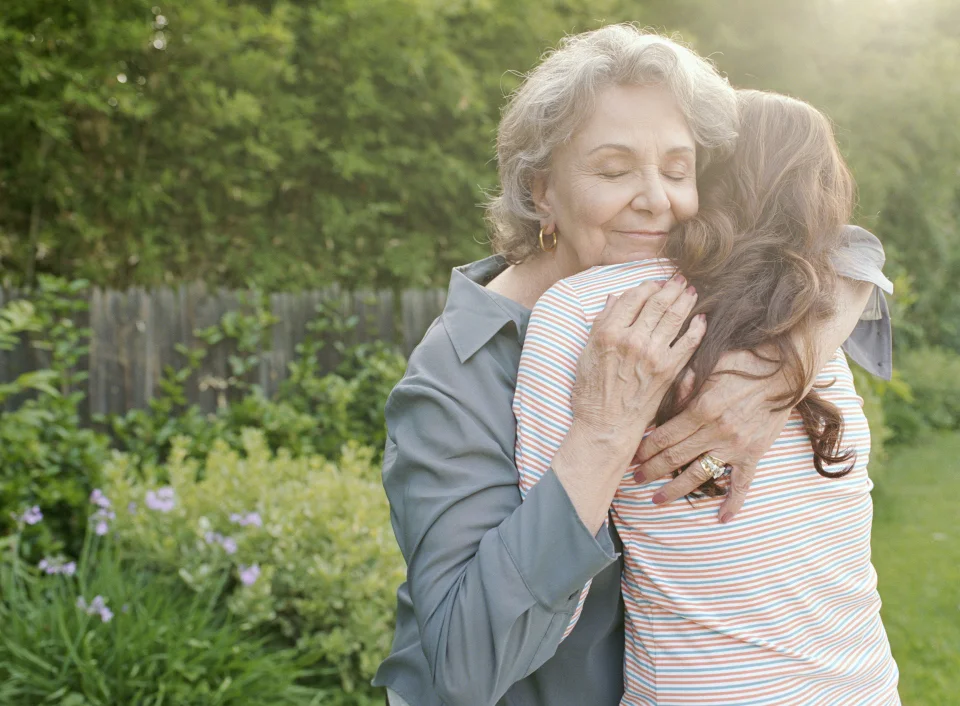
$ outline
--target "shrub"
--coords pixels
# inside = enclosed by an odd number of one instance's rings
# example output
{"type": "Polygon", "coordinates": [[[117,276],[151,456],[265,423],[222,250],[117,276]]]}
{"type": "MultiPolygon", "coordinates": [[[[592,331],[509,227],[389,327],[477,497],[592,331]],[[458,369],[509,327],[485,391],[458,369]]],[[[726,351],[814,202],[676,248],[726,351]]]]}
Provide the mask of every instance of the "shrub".
{"type": "Polygon", "coordinates": [[[864,401],[863,408],[868,421],[871,436],[870,473],[875,482],[879,482],[882,477],[883,469],[886,458],[886,448],[887,442],[891,435],[891,431],[887,425],[882,400],[882,393],[889,383],[873,376],[863,369],[856,365],[851,365],[856,389],[864,401]]]}
{"type": "Polygon", "coordinates": [[[307,338],[296,347],[297,358],[289,365],[290,373],[274,399],[266,399],[258,385],[251,385],[245,379],[258,364],[260,355],[269,348],[269,331],[275,320],[265,309],[267,300],[258,293],[249,301],[252,313],[229,312],[219,324],[197,333],[209,347],[230,338],[236,341],[238,354],[230,357],[230,378],[219,382],[225,390],[224,403],[214,414],[204,413],[199,407],[188,405],[184,387],[198,369],[208,349],[178,348],[186,361],[180,369],[167,368],[160,384],[160,394],[149,401],[148,408],[100,419],[110,427],[116,447],[138,457],[141,465],[149,467],[166,462],[175,436],[187,437],[187,456],[196,459],[206,459],[215,440],[224,440],[231,449],[242,451],[241,430],[248,427],[262,429],[269,448],[275,452],[283,447],[295,457],[315,454],[335,458],[346,439],[382,451],[386,438],[383,410],[388,394],[404,372],[407,360],[393,347],[382,342],[345,346],[338,340],[334,345],[341,361],[332,372],[321,372],[319,357],[329,338],[343,339],[357,323],[355,318],[344,319],[336,302],[319,304],[315,318],[307,325],[307,338]]]}
{"type": "Polygon", "coordinates": [[[9,399],[19,399],[21,404],[12,412],[0,412],[0,535],[10,533],[15,525],[10,516],[20,514],[25,507],[39,506],[48,520],[26,530],[23,551],[35,561],[42,553],[65,547],[70,552],[78,552],[83,536],[86,500],[107,455],[108,441],[104,436],[82,426],[78,407],[85,394],[77,389],[86,380],[86,374],[75,372],[78,360],[86,353],[87,330],[76,326],[74,321],[87,305],[81,296],[86,286],[84,282],[67,283],[53,278],[42,277],[30,300],[15,300],[0,309],[0,351],[11,350],[23,340],[48,367],[22,375],[12,382],[0,385],[0,404],[9,399]]]}
{"type": "Polygon", "coordinates": [[[293,650],[276,647],[269,639],[240,629],[239,620],[217,606],[217,598],[224,580],[202,592],[192,591],[174,576],[154,571],[143,563],[124,556],[107,540],[90,533],[79,567],[69,565],[50,575],[22,564],[16,554],[16,537],[9,538],[0,567],[0,621],[4,628],[0,644],[0,703],[27,706],[56,703],[65,706],[106,706],[116,704],[155,704],[245,706],[318,703],[315,691],[295,685],[304,672],[293,650]]]}
{"type": "Polygon", "coordinates": [[[168,462],[160,470],[168,485],[139,480],[129,456],[118,453],[104,469],[105,491],[119,509],[116,526],[122,546],[149,559],[196,590],[207,591],[227,574],[237,578],[225,595],[225,603],[247,630],[270,629],[288,640],[309,663],[318,665],[314,684],[325,696],[324,704],[376,704],[374,692],[367,684],[390,646],[394,617],[394,590],[404,578],[404,566],[390,528],[388,508],[382,492],[372,450],[349,444],[336,464],[317,456],[294,457],[284,449],[273,455],[261,430],[242,431],[242,454],[218,440],[206,460],[190,459],[188,439],[176,438],[168,462]]]}
{"type": "Polygon", "coordinates": [[[901,352],[898,357],[898,371],[908,390],[887,389],[883,398],[884,411],[892,432],[891,443],[906,444],[916,441],[924,432],[931,431],[960,429],[960,354],[941,348],[920,348],[901,352]]]}

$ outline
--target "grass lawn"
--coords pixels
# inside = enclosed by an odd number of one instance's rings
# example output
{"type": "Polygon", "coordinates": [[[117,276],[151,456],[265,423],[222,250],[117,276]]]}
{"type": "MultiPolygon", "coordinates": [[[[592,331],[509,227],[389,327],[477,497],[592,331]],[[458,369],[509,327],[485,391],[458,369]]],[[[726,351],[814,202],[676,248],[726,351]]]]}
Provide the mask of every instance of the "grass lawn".
{"type": "Polygon", "coordinates": [[[900,693],[904,706],[960,706],[960,433],[933,437],[914,447],[893,450],[888,461],[877,475],[874,497],[873,561],[879,576],[879,589],[883,602],[883,618],[901,674],[900,693]]]}

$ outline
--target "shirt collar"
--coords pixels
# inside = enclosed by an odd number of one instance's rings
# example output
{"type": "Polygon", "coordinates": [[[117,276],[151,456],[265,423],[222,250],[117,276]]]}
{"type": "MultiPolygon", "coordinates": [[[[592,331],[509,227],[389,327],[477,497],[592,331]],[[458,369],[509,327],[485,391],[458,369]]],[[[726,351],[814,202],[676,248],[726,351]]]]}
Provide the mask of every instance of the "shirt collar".
{"type": "Polygon", "coordinates": [[[465,362],[507,325],[513,324],[520,343],[524,338],[530,311],[518,303],[487,289],[484,285],[508,266],[502,257],[495,255],[466,265],[455,268],[452,272],[446,303],[441,315],[444,325],[461,362],[465,362]]]}

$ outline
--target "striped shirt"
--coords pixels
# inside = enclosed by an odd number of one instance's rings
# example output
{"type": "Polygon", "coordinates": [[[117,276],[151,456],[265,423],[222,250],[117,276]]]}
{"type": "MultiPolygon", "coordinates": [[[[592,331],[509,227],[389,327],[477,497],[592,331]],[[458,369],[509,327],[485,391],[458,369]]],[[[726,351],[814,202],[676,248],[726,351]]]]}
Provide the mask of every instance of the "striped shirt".
{"type": "MultiPolygon", "coordinates": [[[[703,498],[657,506],[650,499],[670,478],[639,486],[632,481],[633,467],[627,469],[610,511],[624,545],[624,567],[621,585],[626,611],[624,704],[649,706],[726,705],[898,705],[898,673],[881,620],[876,574],[869,560],[872,506],[867,465],[870,449],[870,432],[844,355],[840,350],[818,375],[817,384],[834,383],[820,393],[840,408],[844,421],[843,446],[857,452],[853,471],[840,479],[825,479],[814,469],[812,447],[796,411],[759,465],[749,496],[735,523],[723,526],[716,518],[721,498],[703,498]]],[[[533,311],[523,349],[514,403],[517,422],[516,461],[524,496],[546,471],[572,422],[571,399],[577,364],[593,322],[610,294],[618,294],[649,279],[667,279],[676,271],[668,260],[647,261],[593,268],[558,283],[542,297],[533,311]]],[[[587,583],[566,633],[573,630],[589,588],[587,583]]]]}

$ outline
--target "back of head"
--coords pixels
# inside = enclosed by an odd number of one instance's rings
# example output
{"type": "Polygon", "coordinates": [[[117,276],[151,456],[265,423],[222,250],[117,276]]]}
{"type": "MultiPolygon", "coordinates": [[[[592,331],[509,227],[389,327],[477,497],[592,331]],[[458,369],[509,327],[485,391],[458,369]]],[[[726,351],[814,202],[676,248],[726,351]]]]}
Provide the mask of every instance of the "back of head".
{"type": "MultiPolygon", "coordinates": [[[[783,398],[784,407],[799,406],[814,442],[818,465],[845,458],[839,451],[840,413],[812,393],[804,400],[804,390],[816,373],[807,362],[815,359],[812,349],[798,349],[796,337],[812,342],[814,330],[836,311],[838,278],[832,262],[853,208],[854,184],[837,146],[829,120],[809,104],[783,95],[750,90],[737,92],[742,134],[730,159],[712,165],[700,180],[701,206],[698,216],[685,224],[668,238],[667,253],[697,288],[700,295],[695,313],[707,312],[709,329],[691,363],[699,388],[727,351],[761,349],[770,354],[792,382],[793,394],[783,398]]],[[[660,411],[666,419],[678,409],[672,394],[660,411]]]]}

